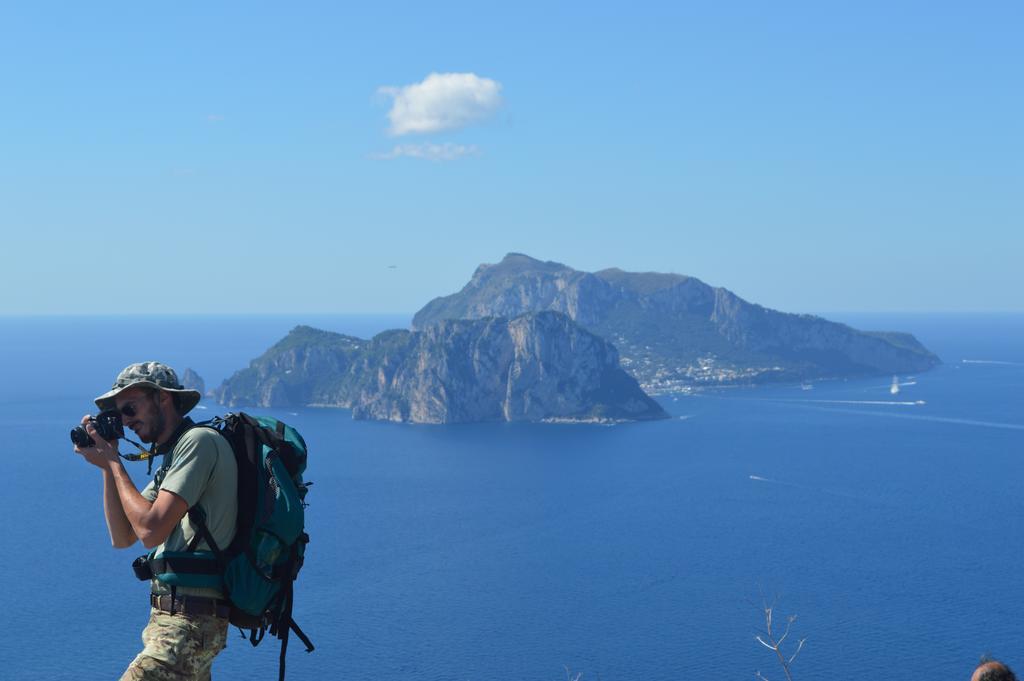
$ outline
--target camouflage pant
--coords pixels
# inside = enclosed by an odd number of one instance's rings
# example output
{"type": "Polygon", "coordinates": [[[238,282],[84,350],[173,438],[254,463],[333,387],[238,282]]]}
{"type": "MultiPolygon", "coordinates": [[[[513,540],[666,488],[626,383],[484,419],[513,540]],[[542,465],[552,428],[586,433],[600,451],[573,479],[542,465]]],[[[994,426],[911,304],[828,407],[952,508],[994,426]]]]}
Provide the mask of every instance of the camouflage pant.
{"type": "Polygon", "coordinates": [[[142,635],[144,649],[132,662],[119,681],[208,681],[211,677],[211,666],[215,657],[226,645],[228,623],[226,619],[209,616],[189,616],[174,614],[152,609],[149,622],[142,635]]]}

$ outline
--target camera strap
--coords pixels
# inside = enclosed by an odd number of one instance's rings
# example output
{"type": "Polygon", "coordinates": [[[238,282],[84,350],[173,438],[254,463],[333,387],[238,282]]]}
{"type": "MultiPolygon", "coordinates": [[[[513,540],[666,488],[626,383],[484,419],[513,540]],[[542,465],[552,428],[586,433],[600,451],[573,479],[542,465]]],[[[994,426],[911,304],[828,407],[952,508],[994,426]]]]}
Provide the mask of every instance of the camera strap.
{"type": "Polygon", "coordinates": [[[178,441],[184,433],[196,425],[192,419],[186,416],[170,438],[162,446],[154,443],[151,449],[147,450],[139,443],[126,437],[121,438],[133,445],[139,450],[139,454],[123,454],[118,452],[119,456],[128,461],[148,461],[147,476],[152,474],[153,459],[158,455],[165,455],[172,452],[178,441]]]}
{"type": "Polygon", "coordinates": [[[155,447],[151,450],[147,450],[140,444],[126,437],[122,438],[133,445],[139,450],[139,454],[124,454],[118,451],[118,455],[123,459],[129,461],[148,461],[147,475],[151,475],[153,459],[156,456],[155,447]]]}
{"type": "Polygon", "coordinates": [[[139,450],[140,454],[124,454],[119,452],[119,456],[124,459],[130,461],[139,461],[151,459],[154,456],[155,452],[146,449],[140,444],[126,437],[121,438],[133,445],[139,450]]]}

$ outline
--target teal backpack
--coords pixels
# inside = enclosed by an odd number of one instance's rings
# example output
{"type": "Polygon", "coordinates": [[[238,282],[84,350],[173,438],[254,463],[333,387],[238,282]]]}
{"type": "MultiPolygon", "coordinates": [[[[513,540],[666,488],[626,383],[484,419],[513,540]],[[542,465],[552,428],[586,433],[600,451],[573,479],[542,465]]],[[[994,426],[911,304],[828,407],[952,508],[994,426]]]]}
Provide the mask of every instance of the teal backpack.
{"type": "Polygon", "coordinates": [[[307,459],[306,443],[295,429],[272,417],[255,417],[239,412],[194,425],[214,429],[228,441],[234,453],[238,469],[238,518],[235,538],[229,547],[218,547],[207,527],[201,510],[195,506],[187,511],[191,522],[198,530],[186,552],[151,553],[139,558],[133,566],[139,579],[154,578],[169,586],[208,587],[221,589],[232,604],[230,623],[248,631],[252,646],[258,645],[267,632],[281,640],[279,679],[284,679],[285,661],[289,632],[294,631],[310,653],[315,647],[292,619],[293,585],[304,560],[305,546],[310,539],[304,531],[305,497],[310,483],[302,481],[307,459]],[[212,551],[196,551],[200,538],[206,542],[212,551]]]}

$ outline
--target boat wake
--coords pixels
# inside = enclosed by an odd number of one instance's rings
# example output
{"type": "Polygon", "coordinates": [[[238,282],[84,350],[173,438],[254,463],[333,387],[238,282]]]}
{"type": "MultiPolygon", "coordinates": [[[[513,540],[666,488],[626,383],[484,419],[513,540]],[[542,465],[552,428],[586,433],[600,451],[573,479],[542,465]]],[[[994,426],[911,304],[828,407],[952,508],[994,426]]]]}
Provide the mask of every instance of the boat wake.
{"type": "Polygon", "coordinates": [[[828,409],[829,412],[854,414],[907,419],[961,425],[999,429],[1024,431],[1024,424],[985,421],[973,419],[915,414],[897,413],[886,411],[877,411],[846,409],[828,409]]]}
{"type": "Polygon", "coordinates": [[[899,381],[889,385],[881,386],[877,387],[882,388],[891,389],[892,385],[895,385],[900,388],[909,386],[913,386],[917,385],[917,380],[908,380],[906,381],[899,381]]]}
{"type": "Polygon", "coordinates": [[[995,360],[993,360],[961,359],[962,364],[998,365],[1007,366],[1024,366],[1024,363],[1019,362],[995,360]]]}
{"type": "Polygon", "coordinates": [[[866,502],[872,501],[868,498],[828,489],[809,486],[791,482],[776,480],[752,474],[748,476],[751,481],[760,482],[803,490],[818,493],[866,502]]]}
{"type": "Polygon", "coordinates": [[[909,401],[877,400],[839,400],[817,399],[776,399],[771,401],[802,403],[813,404],[835,404],[858,405],[910,406],[921,406],[927,403],[923,400],[909,401]]]}
{"type": "MultiPolygon", "coordinates": [[[[885,507],[897,510],[900,514],[905,515],[909,513],[932,522],[938,522],[945,525],[949,524],[975,531],[980,532],[984,529],[971,525],[954,520],[951,524],[947,518],[937,518],[933,515],[920,512],[908,507],[904,504],[895,504],[890,500],[886,500],[868,495],[859,495],[825,488],[821,488],[774,479],[752,474],[748,476],[751,481],[792,488],[804,491],[822,494],[856,501],[862,504],[867,504],[877,507],[885,507]]],[[[908,418],[914,418],[890,413],[884,414],[890,416],[902,416],[908,418]]]]}

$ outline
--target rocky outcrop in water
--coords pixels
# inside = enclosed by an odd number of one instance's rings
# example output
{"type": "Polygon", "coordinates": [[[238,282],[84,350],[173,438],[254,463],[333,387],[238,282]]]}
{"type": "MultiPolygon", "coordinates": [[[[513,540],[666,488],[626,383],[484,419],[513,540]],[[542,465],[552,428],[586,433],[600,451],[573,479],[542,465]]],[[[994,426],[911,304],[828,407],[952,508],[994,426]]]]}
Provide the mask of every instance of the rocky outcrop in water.
{"type": "Polygon", "coordinates": [[[180,379],[181,383],[184,388],[198,391],[201,395],[205,395],[206,393],[205,383],[201,376],[191,368],[186,368],[180,379]]]}
{"type": "Polygon", "coordinates": [[[305,405],[351,407],[355,418],[422,423],[565,420],[574,421],[615,421],[665,418],[665,413],[619,365],[618,351],[607,341],[585,330],[561,313],[545,312],[522,315],[512,319],[445,320],[419,331],[390,330],[369,341],[301,326],[214,391],[214,398],[229,406],[295,407],[305,405]]]}
{"type": "Polygon", "coordinates": [[[425,328],[441,320],[495,316],[508,317],[543,310],[558,311],[615,344],[622,356],[622,364],[647,390],[666,391],[696,385],[792,380],[917,372],[936,366],[940,360],[909,334],[861,331],[815,316],[783,313],[747,302],[724,288],[714,288],[694,278],[676,274],[625,272],[616,268],[590,273],[512,253],[497,264],[480,266],[461,292],[432,300],[414,316],[413,328],[425,328]]]}

